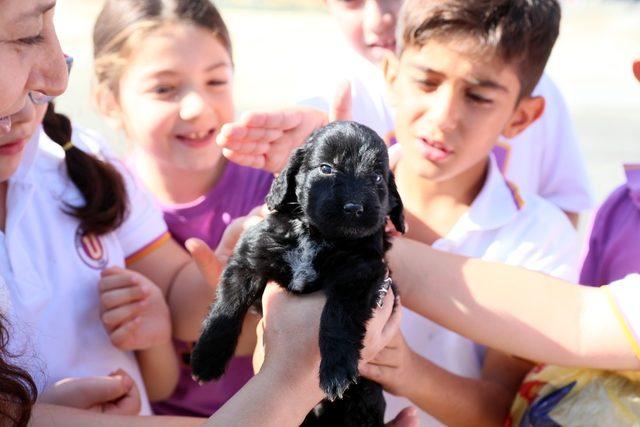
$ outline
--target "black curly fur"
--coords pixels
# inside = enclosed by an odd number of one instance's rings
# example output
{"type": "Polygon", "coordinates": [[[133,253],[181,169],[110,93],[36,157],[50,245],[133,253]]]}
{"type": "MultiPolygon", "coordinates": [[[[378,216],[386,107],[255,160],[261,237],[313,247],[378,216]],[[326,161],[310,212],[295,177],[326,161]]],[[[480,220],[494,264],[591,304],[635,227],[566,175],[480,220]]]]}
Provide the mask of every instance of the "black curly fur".
{"type": "Polygon", "coordinates": [[[334,122],[314,132],[303,145],[293,153],[287,166],[274,182],[266,200],[272,212],[266,219],[246,232],[239,242],[222,275],[215,302],[204,324],[203,332],[193,351],[191,364],[194,376],[202,381],[221,377],[234,352],[244,317],[252,304],[259,300],[268,281],[274,281],[294,293],[308,293],[322,289],[328,298],[321,317],[319,342],[321,357],[320,386],[328,397],[308,415],[303,425],[382,426],[385,405],[380,385],[359,377],[357,367],[367,324],[378,301],[380,289],[388,272],[384,256],[390,245],[384,227],[388,216],[397,230],[404,232],[403,208],[389,164],[386,146],[373,130],[353,122],[334,122]]]}

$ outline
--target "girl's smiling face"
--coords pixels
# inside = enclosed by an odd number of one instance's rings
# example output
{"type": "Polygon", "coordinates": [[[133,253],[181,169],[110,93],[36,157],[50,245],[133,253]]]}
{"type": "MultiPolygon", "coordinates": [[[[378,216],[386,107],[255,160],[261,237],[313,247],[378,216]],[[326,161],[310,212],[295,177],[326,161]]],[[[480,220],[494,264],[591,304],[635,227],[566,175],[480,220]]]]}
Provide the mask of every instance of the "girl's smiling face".
{"type": "Polygon", "coordinates": [[[234,116],[234,105],[232,95],[232,62],[228,51],[210,31],[188,24],[167,24],[144,37],[131,56],[119,83],[115,110],[110,115],[116,118],[139,153],[149,156],[162,168],[198,171],[214,168],[222,153],[215,143],[215,138],[222,125],[232,120],[234,116]]]}

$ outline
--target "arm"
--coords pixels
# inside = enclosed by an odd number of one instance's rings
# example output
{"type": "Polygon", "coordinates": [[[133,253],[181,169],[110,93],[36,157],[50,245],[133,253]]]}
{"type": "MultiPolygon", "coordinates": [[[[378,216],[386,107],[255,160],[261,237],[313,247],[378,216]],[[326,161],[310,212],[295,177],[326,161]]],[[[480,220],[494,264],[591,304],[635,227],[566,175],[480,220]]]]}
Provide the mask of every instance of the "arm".
{"type": "Polygon", "coordinates": [[[184,341],[194,341],[198,338],[202,321],[207,313],[210,305],[215,296],[215,287],[222,268],[221,264],[214,259],[209,265],[210,275],[205,278],[187,252],[173,240],[169,240],[152,252],[127,267],[132,270],[140,273],[148,278],[161,289],[167,301],[171,315],[171,323],[173,327],[173,336],[184,341]]]}
{"type": "Polygon", "coordinates": [[[393,394],[405,397],[425,412],[436,418],[444,424],[453,426],[482,425],[502,425],[507,414],[520,381],[529,368],[528,363],[517,367],[510,363],[509,358],[498,353],[489,351],[486,356],[482,379],[468,378],[454,374],[429,361],[410,349],[400,332],[369,364],[360,371],[362,375],[381,384],[385,390],[393,394]]]}
{"type": "Polygon", "coordinates": [[[179,380],[179,363],[171,339],[171,327],[169,311],[161,291],[157,286],[139,273],[114,267],[103,270],[99,284],[101,319],[113,345],[125,351],[135,350],[141,372],[150,400],[155,401],[167,398],[172,394],[179,380]]]}
{"type": "Polygon", "coordinates": [[[555,364],[610,369],[639,369],[640,365],[629,344],[603,290],[578,286],[538,273],[514,267],[467,258],[437,251],[422,243],[401,238],[395,240],[389,256],[392,271],[408,308],[448,328],[490,347],[531,360],[555,364]]]}

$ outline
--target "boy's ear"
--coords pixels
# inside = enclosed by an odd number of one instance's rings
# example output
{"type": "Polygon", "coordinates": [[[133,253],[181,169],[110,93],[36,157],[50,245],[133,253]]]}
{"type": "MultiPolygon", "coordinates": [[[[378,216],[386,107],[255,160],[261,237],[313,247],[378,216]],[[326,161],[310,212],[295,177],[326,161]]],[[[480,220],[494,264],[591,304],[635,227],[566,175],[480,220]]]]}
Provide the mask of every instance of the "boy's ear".
{"type": "Polygon", "coordinates": [[[640,57],[633,62],[633,71],[635,76],[638,81],[640,81],[640,57]]]}
{"type": "Polygon", "coordinates": [[[94,88],[92,93],[94,102],[100,112],[110,124],[112,126],[117,129],[122,129],[123,127],[121,112],[120,107],[113,92],[108,88],[102,85],[99,85],[94,88]]]}
{"type": "Polygon", "coordinates": [[[512,138],[518,135],[534,122],[541,117],[545,109],[545,99],[540,96],[529,96],[520,100],[510,120],[502,131],[502,135],[507,138],[512,138]]]}
{"type": "Polygon", "coordinates": [[[398,76],[400,64],[399,59],[395,54],[391,53],[387,53],[383,58],[381,62],[382,71],[387,85],[387,89],[390,96],[391,103],[395,105],[394,84],[398,76]]]}

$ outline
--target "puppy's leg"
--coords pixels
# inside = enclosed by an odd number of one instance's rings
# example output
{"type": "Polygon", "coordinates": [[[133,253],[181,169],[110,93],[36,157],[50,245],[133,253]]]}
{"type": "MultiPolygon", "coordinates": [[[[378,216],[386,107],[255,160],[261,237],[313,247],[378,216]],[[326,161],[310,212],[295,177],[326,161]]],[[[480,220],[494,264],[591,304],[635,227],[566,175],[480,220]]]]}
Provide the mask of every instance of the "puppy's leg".
{"type": "MultiPolygon", "coordinates": [[[[330,400],[341,398],[350,384],[356,381],[358,374],[357,368],[366,330],[366,325],[372,314],[376,299],[376,292],[371,281],[353,281],[349,283],[338,283],[325,289],[327,296],[327,301],[321,317],[319,342],[321,355],[320,376],[320,386],[330,400]]],[[[379,284],[380,280],[374,277],[369,280],[379,284]]]]}
{"type": "Polygon", "coordinates": [[[240,264],[226,268],[218,288],[217,297],[210,312],[205,320],[202,333],[191,355],[191,365],[194,378],[201,381],[206,381],[219,378],[224,372],[227,364],[234,353],[246,313],[255,300],[261,295],[266,285],[266,279],[255,276],[249,276],[247,272],[242,270],[240,264]]]}

